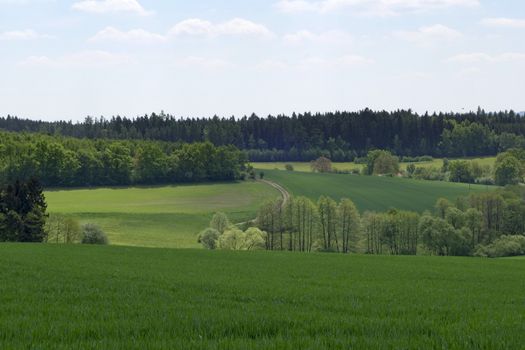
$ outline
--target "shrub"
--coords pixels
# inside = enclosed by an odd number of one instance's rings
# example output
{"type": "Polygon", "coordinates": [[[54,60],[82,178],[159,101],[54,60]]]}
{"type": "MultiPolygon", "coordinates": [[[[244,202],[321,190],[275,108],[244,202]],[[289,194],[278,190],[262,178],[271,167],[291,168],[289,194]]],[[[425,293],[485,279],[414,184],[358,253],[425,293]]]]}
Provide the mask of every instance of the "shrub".
{"type": "Polygon", "coordinates": [[[405,156],[401,158],[401,162],[406,163],[425,162],[429,162],[433,161],[433,157],[431,156],[425,156],[415,157],[405,156]]]}
{"type": "Polygon", "coordinates": [[[331,160],[325,157],[320,157],[314,161],[311,162],[310,166],[312,171],[315,172],[324,173],[328,173],[332,172],[332,164],[331,160]]]}
{"type": "Polygon", "coordinates": [[[416,166],[413,164],[409,164],[407,167],[407,172],[411,178],[413,174],[414,174],[416,170],[416,166]]]}
{"type": "Polygon", "coordinates": [[[440,181],[445,181],[446,179],[446,174],[442,172],[438,169],[433,167],[416,167],[413,174],[412,175],[413,178],[421,180],[440,181]]]}
{"type": "Polygon", "coordinates": [[[99,226],[92,224],[87,224],[82,227],[82,237],[81,244],[95,244],[104,245],[108,244],[108,240],[107,236],[103,230],[99,226]]]}
{"type": "Polygon", "coordinates": [[[368,152],[367,160],[367,175],[374,175],[397,174],[399,171],[399,157],[393,156],[390,152],[382,150],[376,150],[368,152]]]}
{"type": "Polygon", "coordinates": [[[217,242],[219,238],[220,234],[221,233],[217,230],[213,228],[207,228],[199,234],[199,236],[198,243],[202,244],[204,248],[208,249],[213,250],[217,248],[217,242]]]}
{"type": "Polygon", "coordinates": [[[525,236],[521,235],[509,235],[505,236],[502,236],[494,241],[493,243],[485,246],[479,246],[475,254],[476,256],[496,258],[499,257],[516,256],[525,255],[525,236]]]}
{"type": "Polygon", "coordinates": [[[210,228],[214,229],[220,233],[218,234],[221,234],[225,232],[231,225],[231,224],[226,214],[225,214],[221,212],[216,212],[210,222],[210,228]]]}
{"type": "Polygon", "coordinates": [[[265,249],[265,245],[267,233],[257,228],[253,227],[245,231],[244,240],[245,238],[244,248],[248,250],[254,250],[265,249]]]}
{"type": "Polygon", "coordinates": [[[245,243],[246,239],[246,234],[242,231],[236,228],[231,228],[219,236],[218,243],[218,248],[225,250],[244,250],[245,243]]]}
{"type": "Polygon", "coordinates": [[[498,156],[496,163],[494,174],[496,183],[501,186],[518,184],[521,179],[521,164],[519,160],[515,157],[509,153],[503,153],[498,156]]]}
{"type": "Polygon", "coordinates": [[[290,171],[294,171],[294,168],[292,164],[285,164],[285,170],[290,171]]]}
{"type": "Polygon", "coordinates": [[[485,185],[495,185],[495,181],[493,178],[489,177],[480,177],[482,178],[477,178],[475,181],[476,184],[485,185]]]}

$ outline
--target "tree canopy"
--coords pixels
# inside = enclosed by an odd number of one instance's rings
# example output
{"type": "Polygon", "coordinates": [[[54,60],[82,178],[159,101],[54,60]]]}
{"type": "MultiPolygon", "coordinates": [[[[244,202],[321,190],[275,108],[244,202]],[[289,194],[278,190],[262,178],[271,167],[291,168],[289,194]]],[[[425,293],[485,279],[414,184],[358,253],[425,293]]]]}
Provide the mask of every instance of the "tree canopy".
{"type": "Polygon", "coordinates": [[[391,112],[366,109],[357,112],[309,113],[261,117],[254,115],[237,118],[180,118],[162,113],[130,118],[115,116],[109,119],[88,117],[83,122],[75,123],[64,121],[50,122],[26,120],[10,116],[0,118],[0,129],[15,131],[27,131],[92,139],[130,139],[193,143],[198,142],[210,142],[216,146],[231,145],[247,151],[251,161],[311,161],[323,155],[333,161],[351,161],[357,156],[363,156],[372,149],[385,149],[399,156],[431,155],[438,157],[487,156],[513,148],[525,147],[525,119],[512,111],[488,113],[481,109],[466,113],[438,113],[421,115],[409,110],[399,110],[391,112]]]}

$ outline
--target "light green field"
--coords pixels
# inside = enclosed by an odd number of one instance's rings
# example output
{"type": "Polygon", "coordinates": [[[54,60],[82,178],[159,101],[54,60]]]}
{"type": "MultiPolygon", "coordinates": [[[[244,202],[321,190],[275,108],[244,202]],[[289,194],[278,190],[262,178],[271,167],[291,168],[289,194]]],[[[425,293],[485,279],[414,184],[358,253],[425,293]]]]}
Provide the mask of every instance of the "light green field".
{"type": "MultiPolygon", "coordinates": [[[[257,162],[252,164],[256,169],[265,170],[284,170],[286,164],[290,164],[294,166],[294,171],[305,172],[311,172],[310,163],[308,162],[257,162]]],[[[400,163],[401,170],[406,170],[406,168],[409,164],[413,164],[419,167],[423,167],[427,168],[430,167],[441,168],[443,164],[443,159],[435,159],[430,162],[400,163]]],[[[361,170],[364,166],[364,164],[356,164],[352,162],[333,162],[332,165],[336,170],[349,171],[356,169],[361,170]]],[[[470,160],[478,162],[481,165],[488,165],[493,166],[496,159],[495,157],[486,157],[482,158],[465,158],[465,160],[470,160]]]]}
{"type": "Polygon", "coordinates": [[[327,174],[296,172],[290,172],[282,170],[266,170],[265,177],[284,186],[288,191],[295,195],[302,195],[316,201],[322,195],[329,196],[337,200],[344,197],[352,199],[360,210],[385,211],[391,208],[421,212],[433,209],[434,205],[438,198],[443,197],[455,201],[458,197],[468,195],[469,193],[493,190],[497,187],[492,187],[445,182],[416,180],[410,179],[373,176],[366,176],[343,174],[327,174]]]}
{"type": "Polygon", "coordinates": [[[255,182],[234,183],[135,188],[95,189],[49,191],[45,193],[48,204],[48,211],[52,214],[66,214],[76,218],[82,223],[97,223],[108,233],[110,244],[155,247],[187,248],[198,247],[197,234],[207,226],[212,215],[219,210],[228,214],[232,221],[239,222],[253,219],[258,208],[265,199],[279,197],[279,192],[266,184],[255,182]]]}
{"type": "Polygon", "coordinates": [[[271,252],[237,252],[135,248],[107,246],[103,247],[0,244],[0,348],[53,350],[70,349],[355,349],[522,349],[525,342],[525,305],[523,295],[525,265],[523,260],[501,259],[371,256],[328,254],[302,254],[271,252]]]}

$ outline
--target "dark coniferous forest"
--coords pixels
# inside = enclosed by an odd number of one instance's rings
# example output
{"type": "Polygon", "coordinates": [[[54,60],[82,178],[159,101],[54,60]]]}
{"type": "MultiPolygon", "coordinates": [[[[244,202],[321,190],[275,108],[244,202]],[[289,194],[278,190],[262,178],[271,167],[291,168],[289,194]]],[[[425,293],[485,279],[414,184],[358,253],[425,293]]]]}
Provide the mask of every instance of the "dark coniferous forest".
{"type": "Polygon", "coordinates": [[[487,156],[512,148],[525,146],[525,117],[512,111],[488,113],[482,110],[462,114],[446,113],[420,115],[409,110],[391,112],[366,110],[357,112],[341,112],[317,114],[310,113],[262,117],[254,116],[239,118],[179,118],[162,113],[139,117],[133,119],[117,116],[108,119],[87,117],[83,122],[76,123],[63,121],[52,122],[27,120],[9,116],[0,118],[0,130],[38,132],[90,139],[125,139],[154,140],[191,143],[208,141],[218,146],[233,145],[246,151],[251,161],[309,161],[323,155],[335,161],[350,161],[365,154],[372,149],[387,149],[400,156],[415,156],[428,155],[439,157],[487,156]]]}

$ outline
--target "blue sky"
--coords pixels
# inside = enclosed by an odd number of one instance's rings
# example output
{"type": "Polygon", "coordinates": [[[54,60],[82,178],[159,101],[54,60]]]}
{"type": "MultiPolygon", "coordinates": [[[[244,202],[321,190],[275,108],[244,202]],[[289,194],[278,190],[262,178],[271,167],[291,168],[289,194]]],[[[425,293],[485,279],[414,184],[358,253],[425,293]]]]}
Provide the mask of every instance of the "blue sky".
{"type": "Polygon", "coordinates": [[[0,114],[33,118],[82,120],[86,115],[99,116],[125,115],[130,117],[163,110],[177,116],[242,116],[254,112],[260,115],[312,111],[358,110],[366,107],[389,110],[411,108],[419,112],[475,110],[479,105],[488,110],[525,110],[524,86],[525,70],[525,0],[467,0],[196,0],[192,1],[166,0],[0,0],[0,114]]]}

